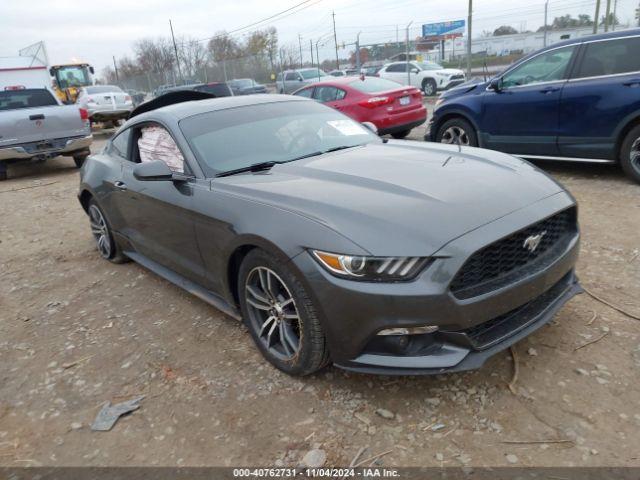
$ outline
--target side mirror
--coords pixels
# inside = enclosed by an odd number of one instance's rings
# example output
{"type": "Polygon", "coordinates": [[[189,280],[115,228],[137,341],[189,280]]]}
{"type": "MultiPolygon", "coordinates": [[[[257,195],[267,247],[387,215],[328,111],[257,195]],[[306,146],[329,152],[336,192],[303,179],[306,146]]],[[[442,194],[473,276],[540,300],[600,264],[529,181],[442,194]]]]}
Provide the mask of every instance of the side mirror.
{"type": "Polygon", "coordinates": [[[136,179],[142,181],[168,181],[173,180],[173,173],[165,162],[158,160],[153,160],[155,161],[141,163],[135,166],[133,170],[133,174],[136,179]]]}
{"type": "Polygon", "coordinates": [[[302,82],[303,80],[303,78],[302,77],[298,77],[298,81],[302,82]]]}
{"type": "Polygon", "coordinates": [[[370,130],[372,132],[377,135],[378,134],[378,130],[374,123],[368,122],[362,122],[362,125],[366,128],[370,130]]]}
{"type": "Polygon", "coordinates": [[[55,77],[55,70],[52,68],[50,68],[49,71],[49,73],[51,77],[55,77]]]}
{"type": "Polygon", "coordinates": [[[93,74],[95,73],[94,67],[92,66],[90,66],[89,69],[90,73],[93,74]]]}
{"type": "Polygon", "coordinates": [[[411,70],[411,74],[412,73],[416,74],[420,72],[419,71],[417,68],[412,68],[411,70]]]}
{"type": "Polygon", "coordinates": [[[489,89],[492,90],[496,92],[500,92],[502,89],[502,78],[498,77],[492,79],[489,84],[489,89]]]}

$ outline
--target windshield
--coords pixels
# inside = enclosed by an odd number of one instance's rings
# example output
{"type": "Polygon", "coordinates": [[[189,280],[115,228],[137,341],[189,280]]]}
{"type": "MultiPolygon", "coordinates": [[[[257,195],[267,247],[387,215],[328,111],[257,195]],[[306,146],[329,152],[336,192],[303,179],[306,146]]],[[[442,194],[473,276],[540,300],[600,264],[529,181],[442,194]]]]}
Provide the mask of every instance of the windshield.
{"type": "Polygon", "coordinates": [[[22,89],[18,90],[0,91],[0,111],[27,108],[57,105],[57,102],[51,93],[45,89],[22,89]]]}
{"type": "Polygon", "coordinates": [[[440,70],[444,68],[440,65],[434,62],[426,61],[422,61],[424,62],[416,62],[420,67],[421,69],[426,70],[440,70]]]}
{"type": "Polygon", "coordinates": [[[328,76],[324,71],[317,69],[311,69],[307,70],[302,70],[299,72],[305,80],[321,77],[328,76]]]}
{"type": "Polygon", "coordinates": [[[103,85],[101,86],[97,86],[87,87],[86,90],[88,94],[110,93],[111,92],[122,92],[121,88],[117,86],[109,85],[103,85]]]}
{"type": "Polygon", "coordinates": [[[207,176],[211,177],[224,172],[237,169],[264,162],[287,162],[303,156],[341,147],[350,147],[382,140],[361,125],[336,111],[313,101],[287,101],[241,107],[210,112],[186,118],[180,122],[180,127],[207,176]]]}
{"type": "Polygon", "coordinates": [[[85,66],[66,66],[58,69],[56,73],[56,77],[61,88],[79,87],[91,85],[91,81],[89,77],[88,68],[85,66]]]}

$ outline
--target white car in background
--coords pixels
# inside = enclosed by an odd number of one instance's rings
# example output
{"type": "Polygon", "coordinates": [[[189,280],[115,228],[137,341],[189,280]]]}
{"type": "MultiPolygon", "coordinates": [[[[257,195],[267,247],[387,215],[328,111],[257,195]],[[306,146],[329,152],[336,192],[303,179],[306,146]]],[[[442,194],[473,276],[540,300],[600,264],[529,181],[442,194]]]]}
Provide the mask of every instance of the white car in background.
{"type": "Polygon", "coordinates": [[[91,122],[116,122],[122,119],[127,119],[133,108],[133,104],[132,97],[118,86],[110,85],[95,85],[82,88],[77,99],[77,104],[82,108],[86,109],[91,122]]]}
{"type": "Polygon", "coordinates": [[[456,69],[445,68],[436,63],[427,61],[402,61],[386,64],[377,74],[379,77],[397,82],[404,85],[411,85],[421,89],[426,96],[435,95],[438,90],[445,90],[466,82],[465,74],[462,70],[456,69]]]}

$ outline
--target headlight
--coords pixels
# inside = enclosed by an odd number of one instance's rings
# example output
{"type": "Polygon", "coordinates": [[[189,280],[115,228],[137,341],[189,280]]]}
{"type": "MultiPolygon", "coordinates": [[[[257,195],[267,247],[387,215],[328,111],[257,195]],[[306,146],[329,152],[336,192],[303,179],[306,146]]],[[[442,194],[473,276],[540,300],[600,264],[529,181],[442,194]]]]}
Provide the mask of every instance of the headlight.
{"type": "Polygon", "coordinates": [[[312,255],[323,267],[336,276],[355,280],[387,282],[391,281],[405,281],[413,279],[428,263],[429,259],[424,257],[377,257],[344,255],[312,250],[312,255]]]}
{"type": "Polygon", "coordinates": [[[442,77],[448,77],[449,75],[450,74],[439,72],[435,72],[436,75],[442,77]]]}

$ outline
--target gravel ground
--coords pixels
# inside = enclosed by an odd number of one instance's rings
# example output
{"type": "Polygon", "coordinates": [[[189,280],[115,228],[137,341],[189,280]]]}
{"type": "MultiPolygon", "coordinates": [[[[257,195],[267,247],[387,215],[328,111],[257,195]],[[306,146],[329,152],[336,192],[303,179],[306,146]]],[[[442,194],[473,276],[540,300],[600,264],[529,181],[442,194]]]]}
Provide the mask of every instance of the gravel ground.
{"type": "MultiPolygon", "coordinates": [[[[351,374],[332,367],[304,379],[290,378],[264,363],[242,325],[135,264],[113,265],[98,258],[85,215],[75,198],[79,176],[70,159],[59,158],[44,164],[11,168],[9,180],[0,184],[3,217],[0,235],[0,465],[297,465],[312,448],[324,451],[329,465],[347,465],[362,446],[367,448],[366,456],[391,451],[379,460],[386,466],[490,465],[553,466],[640,466],[638,447],[640,443],[640,323],[584,294],[570,301],[550,324],[516,345],[519,373],[513,394],[507,386],[515,368],[508,351],[494,357],[479,371],[430,377],[385,377],[351,374]],[[140,409],[121,419],[110,432],[91,432],[90,425],[105,401],[117,402],[145,394],[140,409]]],[[[624,309],[640,316],[640,187],[627,180],[616,166],[539,164],[570,189],[579,201],[583,239],[578,274],[586,288],[624,309]]],[[[93,150],[100,148],[107,136],[99,134],[93,150]]],[[[411,135],[419,139],[422,128],[411,135]]]]}

